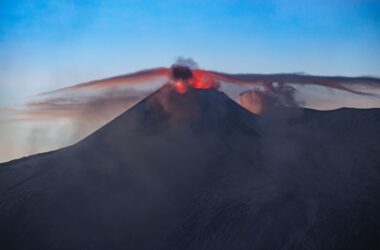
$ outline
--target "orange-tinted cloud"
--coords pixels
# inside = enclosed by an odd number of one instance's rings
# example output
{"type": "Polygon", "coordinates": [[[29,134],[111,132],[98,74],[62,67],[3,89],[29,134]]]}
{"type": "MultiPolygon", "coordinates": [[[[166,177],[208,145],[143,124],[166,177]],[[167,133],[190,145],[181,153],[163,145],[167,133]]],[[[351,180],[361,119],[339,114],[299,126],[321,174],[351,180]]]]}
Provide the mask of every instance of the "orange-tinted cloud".
{"type": "Polygon", "coordinates": [[[215,72],[210,72],[216,80],[233,84],[244,85],[262,86],[263,83],[268,82],[273,82],[300,85],[315,85],[333,89],[340,90],[360,95],[377,96],[379,95],[370,92],[372,88],[380,89],[380,79],[369,77],[345,77],[335,76],[331,77],[323,76],[303,75],[295,74],[230,74],[215,72]]]}
{"type": "MultiPolygon", "coordinates": [[[[19,119],[54,119],[58,118],[71,119],[88,119],[89,114],[103,120],[104,117],[111,118],[130,107],[159,87],[171,80],[172,73],[170,68],[156,68],[133,73],[79,84],[39,95],[33,100],[26,103],[22,109],[13,110],[19,119]]],[[[230,74],[197,69],[192,69],[193,75],[192,79],[194,87],[201,86],[218,86],[222,84],[226,86],[239,86],[238,94],[245,93],[239,97],[243,106],[248,107],[252,110],[264,110],[263,105],[288,105],[292,106],[295,102],[294,97],[298,86],[304,86],[313,85],[342,91],[352,94],[371,97],[380,95],[380,79],[367,77],[330,77],[292,74],[230,74]],[[251,108],[256,105],[262,105],[259,107],[251,108]],[[253,103],[248,104],[249,100],[253,103]]],[[[228,95],[233,96],[231,88],[222,88],[228,95]]]]}
{"type": "MultiPolygon", "coordinates": [[[[0,159],[9,159],[32,153],[40,152],[69,145],[76,142],[94,131],[131,107],[167,82],[172,81],[170,68],[157,68],[95,81],[88,82],[41,94],[20,106],[0,110],[0,132],[4,135],[2,145],[0,145],[0,152],[7,152],[1,148],[9,148],[9,144],[14,144],[12,152],[0,159]],[[30,136],[34,138],[35,131],[40,131],[41,126],[45,126],[40,134],[46,134],[46,130],[52,132],[35,141],[34,145],[47,145],[42,148],[38,147],[32,151],[25,148],[30,136]],[[23,132],[18,141],[14,139],[14,134],[19,134],[23,132]],[[61,121],[65,124],[61,130],[60,125],[61,121]],[[19,126],[26,128],[15,129],[19,126]],[[29,126],[31,130],[27,132],[29,126]]],[[[380,107],[380,80],[376,78],[362,77],[329,77],[289,74],[270,74],[266,75],[256,74],[230,74],[214,72],[200,69],[192,69],[194,77],[188,87],[218,87],[228,95],[237,101],[240,101],[243,106],[255,113],[262,113],[277,105],[293,106],[297,105],[317,109],[332,109],[342,107],[357,107],[361,108],[380,107]],[[298,94],[305,101],[306,105],[295,99],[298,94]]]]}
{"type": "Polygon", "coordinates": [[[135,86],[147,84],[154,82],[158,80],[165,81],[169,78],[170,73],[170,69],[161,67],[163,68],[158,68],[139,71],[134,73],[124,75],[98,80],[83,83],[60,89],[49,92],[43,93],[40,95],[47,95],[59,93],[62,93],[79,90],[88,90],[90,89],[94,90],[110,89],[115,87],[126,86],[135,86]]]}

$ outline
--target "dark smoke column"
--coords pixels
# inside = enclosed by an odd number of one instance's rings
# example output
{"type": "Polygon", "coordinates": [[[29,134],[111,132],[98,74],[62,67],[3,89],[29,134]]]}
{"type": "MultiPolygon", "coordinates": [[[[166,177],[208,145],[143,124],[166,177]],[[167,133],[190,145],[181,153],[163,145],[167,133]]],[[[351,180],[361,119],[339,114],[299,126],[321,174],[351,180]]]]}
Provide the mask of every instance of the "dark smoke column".
{"type": "Polygon", "coordinates": [[[173,80],[175,89],[177,90],[177,92],[182,94],[186,92],[190,86],[190,81],[192,81],[193,77],[193,73],[191,69],[189,67],[181,65],[175,64],[171,66],[171,79],[173,80]]]}
{"type": "Polygon", "coordinates": [[[193,74],[191,69],[187,66],[177,65],[176,64],[171,67],[172,72],[171,73],[171,78],[174,80],[181,80],[185,81],[189,80],[193,78],[193,74]]]}

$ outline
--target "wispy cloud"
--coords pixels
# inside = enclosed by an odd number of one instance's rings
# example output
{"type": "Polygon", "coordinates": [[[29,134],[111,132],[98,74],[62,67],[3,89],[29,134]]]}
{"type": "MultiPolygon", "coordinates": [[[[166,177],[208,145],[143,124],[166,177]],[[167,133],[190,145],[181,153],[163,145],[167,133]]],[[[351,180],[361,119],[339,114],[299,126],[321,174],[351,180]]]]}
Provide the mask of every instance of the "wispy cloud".
{"type": "Polygon", "coordinates": [[[170,74],[170,69],[166,68],[156,68],[152,69],[144,70],[129,74],[98,80],[83,83],[60,89],[40,94],[42,96],[59,93],[66,93],[77,90],[96,90],[109,89],[117,87],[123,87],[127,86],[134,87],[139,87],[139,85],[146,85],[153,84],[161,80],[161,82],[167,80],[170,74]]]}
{"type": "MultiPolygon", "coordinates": [[[[3,161],[28,154],[40,152],[72,144],[91,133],[131,107],[157,89],[171,81],[171,68],[156,68],[125,75],[78,84],[35,96],[26,102],[18,106],[0,109],[0,130],[3,135],[3,139],[0,143],[0,151],[5,155],[0,157],[3,161]],[[33,138],[33,145],[44,145],[44,147],[31,148],[29,144],[29,138],[33,138]],[[16,128],[22,126],[22,133],[16,128]],[[16,141],[14,134],[19,134],[16,141]],[[35,136],[37,130],[39,135],[35,136]],[[41,129],[46,132],[41,133],[41,129]],[[10,145],[14,145],[11,150],[10,145]]],[[[294,74],[230,74],[197,69],[193,70],[195,76],[201,76],[202,81],[217,82],[221,90],[237,101],[241,101],[244,107],[254,112],[262,112],[269,105],[299,106],[317,109],[333,109],[343,107],[352,107],[363,108],[380,107],[380,79],[368,77],[330,77],[294,74]]]]}
{"type": "MultiPolygon", "coordinates": [[[[89,115],[95,119],[96,115],[100,119],[109,118],[127,109],[170,80],[171,68],[155,68],[124,75],[83,83],[41,94],[37,96],[20,107],[8,109],[8,113],[19,119],[88,119],[89,115]]],[[[219,82],[225,86],[222,90],[236,99],[233,92],[237,90],[239,94],[254,91],[275,93],[278,98],[282,98],[280,89],[294,89],[293,98],[297,92],[298,88],[310,86],[316,86],[351,94],[350,98],[354,99],[356,95],[361,97],[362,103],[364,98],[368,98],[370,105],[373,105],[373,100],[378,100],[380,106],[380,79],[368,77],[337,77],[316,76],[301,74],[229,74],[198,69],[194,69],[194,74],[208,78],[201,80],[219,82]]],[[[339,107],[339,99],[327,92],[319,91],[318,96],[330,96],[323,99],[331,99],[329,103],[336,101],[336,106],[339,107]]],[[[317,109],[320,104],[314,100],[313,105],[317,109]]]]}

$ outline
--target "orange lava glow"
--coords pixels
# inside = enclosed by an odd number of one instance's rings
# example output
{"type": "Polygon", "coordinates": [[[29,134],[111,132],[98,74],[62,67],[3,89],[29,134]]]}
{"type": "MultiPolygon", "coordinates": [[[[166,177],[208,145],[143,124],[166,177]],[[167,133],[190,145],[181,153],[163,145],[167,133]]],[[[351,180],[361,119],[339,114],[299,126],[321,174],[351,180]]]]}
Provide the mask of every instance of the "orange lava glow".
{"type": "Polygon", "coordinates": [[[214,79],[213,74],[210,73],[202,70],[194,70],[193,73],[193,78],[190,80],[189,81],[190,86],[191,86],[194,88],[203,89],[214,88],[218,88],[218,85],[214,79]]]}
{"type": "Polygon", "coordinates": [[[181,80],[178,81],[174,84],[176,85],[174,85],[178,93],[182,94],[186,92],[187,91],[187,87],[185,83],[181,80]]]}
{"type": "Polygon", "coordinates": [[[178,93],[182,94],[188,91],[189,88],[202,89],[219,88],[219,81],[216,80],[214,74],[210,72],[198,69],[194,70],[192,70],[191,74],[191,78],[179,79],[173,79],[172,85],[176,90],[178,93]]]}

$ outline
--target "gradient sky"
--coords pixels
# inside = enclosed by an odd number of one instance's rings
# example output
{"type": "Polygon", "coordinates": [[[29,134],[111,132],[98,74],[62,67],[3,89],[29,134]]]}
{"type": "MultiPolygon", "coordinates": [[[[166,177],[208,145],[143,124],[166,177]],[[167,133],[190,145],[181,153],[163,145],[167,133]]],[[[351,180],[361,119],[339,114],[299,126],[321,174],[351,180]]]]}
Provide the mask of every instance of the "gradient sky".
{"type": "MultiPolygon", "coordinates": [[[[84,1],[46,0],[0,0],[0,162],[69,145],[77,141],[107,122],[102,113],[94,112],[103,119],[94,119],[86,112],[86,119],[72,120],[30,120],[9,122],[6,109],[1,108],[24,103],[34,95],[83,82],[160,66],[169,67],[178,56],[192,57],[202,68],[230,73],[255,73],[306,72],[311,74],[356,76],[363,75],[380,76],[380,1],[360,0],[318,0],[227,1],[205,0],[183,1],[136,1],[88,0],[84,1]]],[[[360,99],[346,95],[340,104],[347,106],[357,103],[360,99]]],[[[320,99],[319,104],[329,105],[328,100],[320,99]]],[[[312,88],[308,94],[316,96],[312,88]]]]}
{"type": "Polygon", "coordinates": [[[242,72],[256,73],[283,72],[307,72],[312,74],[335,75],[369,75],[380,76],[380,1],[340,0],[318,0],[229,1],[103,1],[1,0],[0,8],[0,106],[15,103],[30,95],[77,83],[158,66],[169,66],[177,56],[193,57],[203,68],[233,73],[242,72]]]}

